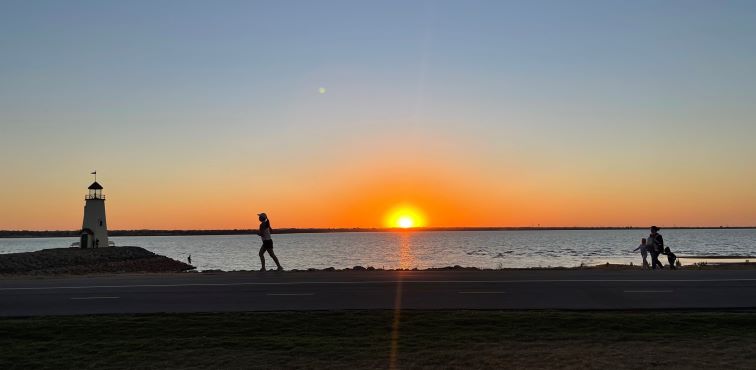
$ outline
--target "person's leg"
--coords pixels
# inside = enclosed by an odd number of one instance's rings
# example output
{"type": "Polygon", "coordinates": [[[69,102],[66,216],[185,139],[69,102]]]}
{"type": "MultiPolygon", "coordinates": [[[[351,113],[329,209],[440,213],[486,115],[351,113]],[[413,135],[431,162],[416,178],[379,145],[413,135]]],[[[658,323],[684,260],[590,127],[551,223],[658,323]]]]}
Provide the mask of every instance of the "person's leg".
{"type": "Polygon", "coordinates": [[[277,266],[278,270],[283,270],[283,269],[272,248],[268,248],[268,253],[274,261],[277,266]]]}
{"type": "Polygon", "coordinates": [[[675,257],[671,256],[668,255],[668,260],[670,268],[671,269],[675,270],[676,269],[675,264],[675,257]]]}
{"type": "Polygon", "coordinates": [[[260,248],[259,252],[259,256],[261,261],[261,271],[264,271],[265,269],[265,259],[264,257],[265,247],[264,245],[260,248]]]}
{"type": "Polygon", "coordinates": [[[658,260],[659,254],[657,253],[652,253],[652,269],[656,269],[657,264],[661,270],[662,268],[663,270],[663,264],[658,260]]]}

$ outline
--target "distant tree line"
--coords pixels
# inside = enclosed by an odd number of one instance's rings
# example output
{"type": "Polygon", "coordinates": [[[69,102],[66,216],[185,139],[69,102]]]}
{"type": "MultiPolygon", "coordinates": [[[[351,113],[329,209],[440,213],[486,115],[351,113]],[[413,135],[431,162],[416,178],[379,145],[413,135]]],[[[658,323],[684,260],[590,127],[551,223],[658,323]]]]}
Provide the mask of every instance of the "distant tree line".
{"type": "MultiPolygon", "coordinates": [[[[109,236],[180,236],[203,235],[257,235],[258,229],[233,229],[203,230],[160,230],[140,229],[138,230],[111,230],[108,232],[109,236]]],[[[51,237],[77,237],[81,234],[79,230],[36,231],[32,230],[0,230],[0,238],[29,238],[36,237],[40,238],[51,237]]],[[[387,229],[342,228],[337,229],[317,228],[281,228],[272,230],[274,234],[308,233],[352,232],[386,231],[387,229]]]]}
{"type": "MultiPolygon", "coordinates": [[[[109,230],[109,236],[179,236],[202,235],[254,235],[258,234],[258,229],[178,230],[155,230],[144,229],[140,230],[109,230]]],[[[644,227],[434,227],[430,228],[416,228],[412,231],[487,231],[542,230],[620,230],[647,229],[644,227]]],[[[58,237],[77,237],[81,234],[78,230],[38,231],[28,230],[0,230],[0,238],[35,238],[58,237]]],[[[315,233],[360,232],[406,231],[402,229],[390,228],[281,228],[272,230],[274,234],[315,233]]],[[[756,227],[730,227],[721,226],[717,227],[667,227],[663,229],[752,229],[756,227]]]]}

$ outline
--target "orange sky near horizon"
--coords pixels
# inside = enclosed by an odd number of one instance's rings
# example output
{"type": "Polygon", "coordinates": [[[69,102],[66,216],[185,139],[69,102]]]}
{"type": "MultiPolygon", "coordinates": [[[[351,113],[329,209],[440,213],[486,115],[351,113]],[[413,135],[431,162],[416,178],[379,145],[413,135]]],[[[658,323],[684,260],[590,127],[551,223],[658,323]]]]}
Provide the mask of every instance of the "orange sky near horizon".
{"type": "MultiPolygon", "coordinates": [[[[139,176],[138,168],[116,174],[103,170],[98,180],[104,185],[109,227],[113,229],[234,229],[257,227],[256,212],[266,211],[275,227],[324,228],[387,227],[386,218],[398,207],[410,207],[421,213],[428,227],[565,226],[646,226],[652,224],[671,226],[752,226],[756,201],[740,196],[751,191],[746,183],[732,183],[727,193],[717,189],[717,183],[704,184],[699,181],[697,187],[640,187],[605,173],[579,173],[566,177],[554,172],[531,174],[510,165],[506,171],[487,170],[465,162],[445,158],[439,168],[419,160],[415,165],[348,164],[326,171],[283,172],[271,173],[265,178],[253,175],[220,175],[223,171],[216,169],[206,177],[196,171],[186,171],[154,180],[139,176]]],[[[84,175],[65,183],[37,173],[38,182],[51,184],[46,187],[22,185],[22,180],[9,188],[17,189],[14,197],[5,196],[0,222],[0,229],[67,230],[80,228],[86,188],[91,181],[84,175]]],[[[660,181],[673,181],[662,175],[660,181]]]]}
{"type": "MultiPolygon", "coordinates": [[[[233,147],[226,153],[172,156],[155,147],[141,158],[136,155],[99,158],[98,180],[104,187],[110,229],[240,229],[257,227],[256,212],[267,211],[275,227],[321,228],[386,227],[386,218],[396,207],[409,206],[422,213],[428,227],[565,226],[646,226],[652,224],[671,226],[751,226],[756,224],[756,197],[752,197],[756,174],[742,170],[739,164],[700,160],[687,168],[684,162],[655,164],[653,182],[644,175],[646,158],[618,155],[601,157],[579,150],[556,157],[537,146],[518,149],[492,140],[477,140],[460,134],[452,140],[441,136],[421,140],[410,130],[400,135],[390,135],[349,143],[305,160],[306,154],[285,158],[280,152],[258,161],[250,161],[233,147]],[[149,160],[150,153],[158,155],[155,160],[149,160]],[[633,180],[632,173],[642,174],[633,180]]],[[[86,189],[93,179],[77,163],[89,161],[86,150],[61,164],[49,163],[16,169],[17,176],[4,179],[0,229],[76,229],[80,227],[86,189]]]]}
{"type": "MultiPolygon", "coordinates": [[[[387,227],[386,218],[395,208],[408,205],[424,215],[426,227],[637,226],[657,225],[671,226],[756,226],[756,173],[747,171],[747,163],[699,158],[694,162],[679,160],[655,163],[653,180],[648,179],[646,164],[657,154],[628,155],[612,153],[602,156],[603,148],[560,153],[548,153],[550,142],[521,148],[463,135],[420,138],[422,134],[409,130],[399,135],[386,135],[356,142],[345,142],[309,158],[307,153],[317,144],[302,143],[296,156],[285,150],[252,161],[232,143],[226,151],[216,148],[211,156],[207,152],[172,155],[159,146],[138,153],[98,158],[98,181],[103,184],[110,229],[244,229],[257,227],[256,212],[268,212],[274,227],[317,228],[387,227]]],[[[85,150],[62,162],[37,163],[29,168],[16,168],[14,177],[4,177],[0,229],[69,230],[80,228],[86,189],[93,179],[79,164],[92,161],[85,150]]],[[[724,156],[739,155],[735,149],[724,156]]],[[[696,148],[688,149],[692,159],[696,148]]]]}

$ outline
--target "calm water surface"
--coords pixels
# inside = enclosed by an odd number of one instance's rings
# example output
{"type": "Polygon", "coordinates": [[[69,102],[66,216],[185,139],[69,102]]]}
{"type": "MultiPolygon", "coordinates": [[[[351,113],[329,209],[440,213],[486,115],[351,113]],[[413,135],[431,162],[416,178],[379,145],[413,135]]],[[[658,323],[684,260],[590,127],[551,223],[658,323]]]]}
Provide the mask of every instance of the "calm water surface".
{"type": "MultiPolygon", "coordinates": [[[[458,265],[485,268],[516,267],[578,266],[582,263],[590,265],[609,262],[618,263],[640,262],[639,254],[631,252],[648,233],[640,230],[562,231],[471,231],[295,234],[274,235],[275,251],[286,269],[368,266],[380,268],[426,268],[458,265]]],[[[190,253],[194,264],[200,270],[219,269],[228,271],[259,269],[259,259],[257,255],[261,242],[257,235],[241,236],[224,236],[114,237],[110,239],[120,246],[140,246],[159,254],[184,261],[190,253]]],[[[667,230],[662,233],[668,246],[678,255],[756,255],[756,230],[716,230],[667,230]]],[[[76,238],[25,238],[21,239],[0,239],[0,253],[26,252],[49,248],[68,247],[76,238]]],[[[269,266],[274,264],[268,259],[269,266]]]]}

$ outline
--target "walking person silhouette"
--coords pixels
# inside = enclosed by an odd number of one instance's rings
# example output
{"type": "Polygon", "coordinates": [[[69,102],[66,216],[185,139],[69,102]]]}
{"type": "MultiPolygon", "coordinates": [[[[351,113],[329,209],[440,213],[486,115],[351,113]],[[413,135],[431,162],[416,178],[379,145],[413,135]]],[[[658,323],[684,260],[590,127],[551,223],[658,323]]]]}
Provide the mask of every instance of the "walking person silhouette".
{"type": "Polygon", "coordinates": [[[284,271],[280,263],[273,250],[273,243],[271,235],[272,231],[269,219],[265,213],[261,213],[257,215],[261,223],[259,229],[259,234],[262,240],[262,245],[259,251],[259,255],[261,262],[261,267],[260,271],[266,271],[265,264],[265,260],[264,253],[267,251],[270,256],[276,264],[278,271],[284,271]]]}
{"type": "Polygon", "coordinates": [[[664,269],[663,264],[659,260],[659,255],[664,253],[664,243],[662,235],[657,232],[660,230],[657,226],[652,226],[650,230],[651,233],[647,240],[647,245],[652,258],[652,269],[656,269],[657,265],[660,269],[664,269]]]}

